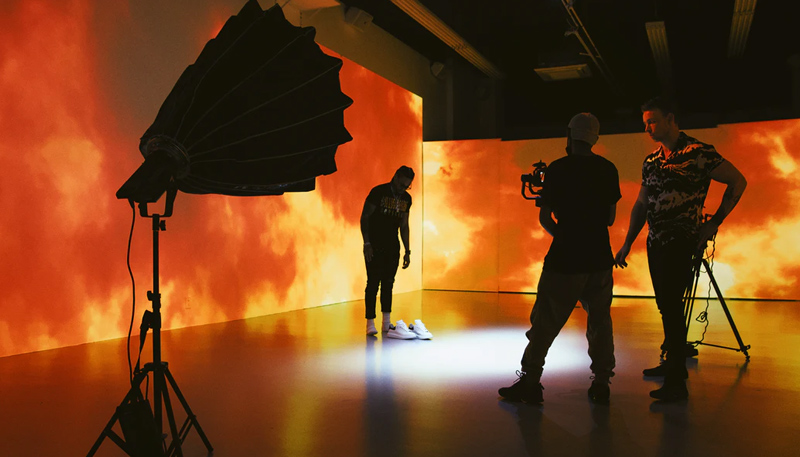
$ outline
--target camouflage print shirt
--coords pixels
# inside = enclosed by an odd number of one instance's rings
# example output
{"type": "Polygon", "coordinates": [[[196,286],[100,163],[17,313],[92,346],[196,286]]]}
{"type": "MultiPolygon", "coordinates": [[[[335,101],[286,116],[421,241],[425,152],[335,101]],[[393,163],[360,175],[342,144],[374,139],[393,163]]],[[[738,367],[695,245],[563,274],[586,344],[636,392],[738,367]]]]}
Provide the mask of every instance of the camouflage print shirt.
{"type": "Polygon", "coordinates": [[[642,169],[642,185],[648,189],[647,223],[649,227],[648,246],[663,245],[675,239],[692,240],[696,237],[702,221],[702,212],[711,180],[710,173],[725,160],[712,145],[703,143],[681,132],[675,150],[667,159],[662,146],[646,157],[642,169]]]}

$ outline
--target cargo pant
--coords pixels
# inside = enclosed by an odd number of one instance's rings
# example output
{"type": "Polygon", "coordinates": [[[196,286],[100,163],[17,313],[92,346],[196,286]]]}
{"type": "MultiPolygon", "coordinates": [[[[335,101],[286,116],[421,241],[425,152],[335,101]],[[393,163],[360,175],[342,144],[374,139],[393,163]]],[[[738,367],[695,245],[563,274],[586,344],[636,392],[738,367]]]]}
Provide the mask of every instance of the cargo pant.
{"type": "Polygon", "coordinates": [[[592,362],[590,367],[597,380],[607,380],[614,375],[613,370],[615,366],[612,319],[610,314],[613,286],[612,269],[592,273],[570,274],[543,271],[539,281],[536,300],[530,316],[531,328],[526,333],[529,342],[524,352],[521,363],[523,371],[535,377],[541,376],[545,362],[545,358],[552,343],[567,321],[576,304],[580,302],[587,313],[587,326],[586,335],[589,347],[588,352],[592,362]]]}

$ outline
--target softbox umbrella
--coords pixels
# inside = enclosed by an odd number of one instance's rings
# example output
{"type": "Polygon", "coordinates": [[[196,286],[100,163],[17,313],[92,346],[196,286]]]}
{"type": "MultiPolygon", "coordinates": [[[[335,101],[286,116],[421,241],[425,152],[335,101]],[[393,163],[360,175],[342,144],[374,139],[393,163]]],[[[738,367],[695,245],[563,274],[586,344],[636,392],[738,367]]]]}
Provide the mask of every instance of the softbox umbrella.
{"type": "Polygon", "coordinates": [[[335,155],[338,146],[352,139],[343,123],[343,112],[353,101],[341,92],[339,79],[340,59],[325,54],[314,41],[315,29],[311,27],[295,27],[286,20],[280,7],[276,5],[264,12],[256,0],[249,0],[237,15],[229,18],[216,37],[207,43],[194,64],[187,67],[162,105],[154,122],[143,135],[139,147],[146,161],[116,194],[118,198],[149,202],[157,200],[172,179],[181,192],[200,194],[219,194],[239,196],[273,195],[315,189],[315,177],[336,172],[335,155]]]}

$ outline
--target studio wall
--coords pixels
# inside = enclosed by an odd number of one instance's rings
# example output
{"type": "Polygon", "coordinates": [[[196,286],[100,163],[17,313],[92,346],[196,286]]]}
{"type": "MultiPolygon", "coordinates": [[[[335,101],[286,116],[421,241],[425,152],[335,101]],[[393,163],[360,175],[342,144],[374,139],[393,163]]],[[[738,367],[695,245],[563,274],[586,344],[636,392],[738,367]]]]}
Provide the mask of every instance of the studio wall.
{"type": "MultiPolygon", "coordinates": [[[[494,140],[447,142],[428,142],[424,143],[425,213],[423,287],[429,289],[534,292],[551,238],[538,224],[538,208],[520,195],[520,174],[532,172],[532,163],[542,160],[548,163],[564,155],[565,138],[505,142],[494,140]]],[[[713,129],[687,130],[688,134],[713,145],[746,176],[748,187],[738,206],[723,224],[717,237],[713,271],[725,298],[800,299],[799,267],[796,260],[800,254],[800,183],[800,119],[717,126],[713,129]]],[[[619,250],[627,231],[632,207],[640,188],[642,160],[658,146],[644,134],[603,135],[601,118],[601,138],[593,150],[616,164],[620,174],[622,198],[617,205],[617,218],[610,230],[612,251],[619,250]]],[[[646,226],[628,257],[629,268],[615,271],[615,294],[652,296],[645,249],[646,226]]],[[[704,212],[713,213],[718,207],[724,187],[718,183],[712,183],[704,212]]],[[[697,295],[708,296],[708,278],[702,274],[697,295]]]]}
{"type": "MultiPolygon", "coordinates": [[[[126,250],[133,212],[127,202],[116,200],[113,194],[142,162],[137,143],[179,75],[243,2],[194,2],[189,15],[183,2],[19,1],[0,4],[0,166],[5,174],[0,183],[0,253],[2,260],[0,275],[0,357],[124,336],[130,323],[132,291],[126,265],[126,250]]],[[[354,139],[338,149],[336,173],[319,178],[314,192],[273,197],[244,198],[179,194],[166,231],[161,234],[161,288],[165,329],[220,322],[363,298],[365,279],[359,222],[363,202],[372,186],[389,181],[397,167],[404,164],[421,171],[421,98],[344,58],[341,89],[355,101],[345,112],[345,124],[354,139]]],[[[137,218],[131,249],[131,262],[136,282],[135,335],[143,310],[150,307],[145,294],[152,286],[152,233],[149,219],[137,218]]],[[[411,219],[412,252],[422,252],[422,186],[414,186],[411,219]]],[[[413,258],[410,269],[399,272],[395,289],[398,293],[421,289],[421,258],[413,258]]]]}

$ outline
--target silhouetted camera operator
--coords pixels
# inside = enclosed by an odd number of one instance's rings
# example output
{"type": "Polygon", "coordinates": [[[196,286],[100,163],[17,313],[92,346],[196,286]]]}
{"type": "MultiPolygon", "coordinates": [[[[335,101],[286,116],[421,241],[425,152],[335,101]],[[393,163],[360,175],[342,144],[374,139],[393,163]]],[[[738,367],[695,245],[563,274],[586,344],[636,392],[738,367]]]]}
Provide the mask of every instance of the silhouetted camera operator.
{"type": "MultiPolygon", "coordinates": [[[[591,400],[600,403],[608,403],[610,394],[608,386],[615,364],[610,307],[612,300],[614,258],[610,246],[608,228],[615,220],[616,202],[621,198],[617,168],[609,161],[593,153],[592,147],[598,139],[599,122],[591,113],[580,113],[570,120],[567,135],[567,156],[556,160],[545,170],[539,202],[539,223],[553,237],[538,285],[536,301],[530,316],[531,328],[526,333],[529,342],[523,354],[518,381],[511,386],[499,389],[499,394],[507,400],[540,403],[544,400],[540,381],[547,352],[579,300],[588,314],[587,335],[594,379],[588,392],[591,400]]],[[[523,178],[523,197],[525,183],[523,178]]]]}

